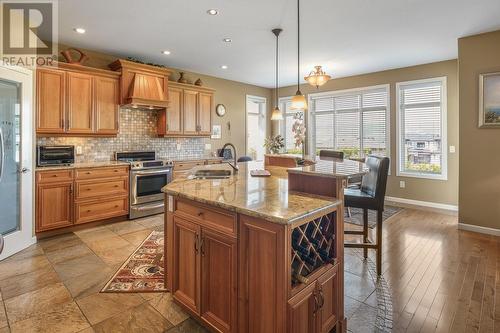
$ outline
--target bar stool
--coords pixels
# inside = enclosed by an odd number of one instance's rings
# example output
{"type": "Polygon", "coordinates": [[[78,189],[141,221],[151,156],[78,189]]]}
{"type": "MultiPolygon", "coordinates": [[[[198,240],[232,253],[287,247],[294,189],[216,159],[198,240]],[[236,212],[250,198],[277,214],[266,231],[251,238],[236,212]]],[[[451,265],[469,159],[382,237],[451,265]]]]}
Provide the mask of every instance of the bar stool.
{"type": "Polygon", "coordinates": [[[4,240],[2,234],[0,234],[0,254],[2,253],[4,246],[4,240]]]}
{"type": "Polygon", "coordinates": [[[384,204],[387,181],[389,165],[389,158],[385,157],[369,156],[366,160],[366,164],[369,168],[369,172],[363,176],[360,189],[350,188],[346,188],[344,192],[345,207],[353,207],[363,209],[363,231],[356,231],[346,230],[345,234],[363,235],[363,243],[351,243],[347,242],[343,245],[348,248],[363,248],[364,258],[367,258],[368,249],[376,249],[376,262],[377,274],[381,276],[382,254],[382,215],[384,208],[384,204]],[[368,210],[376,210],[377,212],[376,243],[373,243],[368,237],[368,210]]]}
{"type": "Polygon", "coordinates": [[[249,156],[242,156],[238,158],[237,162],[247,162],[252,161],[252,158],[249,156]]]}

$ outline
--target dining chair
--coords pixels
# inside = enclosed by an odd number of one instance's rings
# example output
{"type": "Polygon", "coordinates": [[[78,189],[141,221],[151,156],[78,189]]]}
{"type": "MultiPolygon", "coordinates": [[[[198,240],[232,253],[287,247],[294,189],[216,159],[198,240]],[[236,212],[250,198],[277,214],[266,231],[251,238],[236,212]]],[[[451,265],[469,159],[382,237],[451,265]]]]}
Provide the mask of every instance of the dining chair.
{"type": "Polygon", "coordinates": [[[381,275],[382,269],[382,221],[389,166],[389,158],[369,155],[365,162],[369,170],[362,178],[360,189],[352,188],[345,188],[344,195],[345,207],[359,208],[363,210],[363,231],[353,230],[346,230],[344,234],[359,235],[363,237],[363,242],[359,243],[345,242],[345,247],[350,248],[362,248],[365,259],[368,254],[368,249],[376,249],[376,263],[377,275],[381,275]],[[376,238],[376,243],[369,239],[368,234],[368,210],[374,210],[377,212],[376,238]]]}

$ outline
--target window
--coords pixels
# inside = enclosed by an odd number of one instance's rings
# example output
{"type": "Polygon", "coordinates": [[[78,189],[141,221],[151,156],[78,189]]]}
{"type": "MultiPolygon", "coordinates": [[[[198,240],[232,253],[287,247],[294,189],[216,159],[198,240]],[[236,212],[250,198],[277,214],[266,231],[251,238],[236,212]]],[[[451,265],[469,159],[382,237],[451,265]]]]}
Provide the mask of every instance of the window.
{"type": "Polygon", "coordinates": [[[246,144],[246,154],[254,160],[261,161],[264,159],[265,148],[264,147],[264,143],[266,136],[266,98],[246,95],[246,109],[247,113],[246,126],[247,139],[246,144]]]}
{"type": "Polygon", "coordinates": [[[280,108],[282,111],[284,120],[280,122],[280,133],[283,137],[285,142],[285,152],[291,154],[302,154],[302,144],[296,146],[296,139],[295,135],[292,130],[294,124],[304,124],[304,111],[291,110],[291,98],[280,98],[280,108]]]}
{"type": "Polygon", "coordinates": [[[389,85],[315,94],[310,95],[310,127],[311,149],[318,154],[319,150],[326,149],[343,151],[346,158],[359,158],[371,154],[382,156],[390,156],[389,142],[389,85]]]}
{"type": "Polygon", "coordinates": [[[398,112],[398,175],[405,176],[447,180],[446,132],[446,78],[429,79],[398,83],[396,87],[398,112]]]}

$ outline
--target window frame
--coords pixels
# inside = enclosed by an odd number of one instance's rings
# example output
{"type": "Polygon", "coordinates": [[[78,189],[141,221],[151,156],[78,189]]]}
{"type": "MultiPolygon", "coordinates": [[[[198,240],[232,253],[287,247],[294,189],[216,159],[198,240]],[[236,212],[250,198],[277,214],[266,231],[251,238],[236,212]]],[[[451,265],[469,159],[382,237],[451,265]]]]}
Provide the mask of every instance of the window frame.
{"type": "MultiPolygon", "coordinates": [[[[390,83],[370,86],[329,91],[310,94],[308,96],[308,105],[313,106],[313,100],[318,98],[329,97],[333,98],[358,94],[362,95],[362,94],[370,91],[383,89],[387,92],[386,101],[386,155],[392,161],[391,154],[391,94],[390,83]]],[[[308,134],[307,136],[309,152],[310,151],[314,152],[316,148],[315,146],[316,142],[313,138],[313,132],[315,129],[315,121],[309,121],[307,129],[308,134]]],[[[363,122],[362,120],[363,112],[361,107],[360,116],[360,154],[364,154],[363,137],[363,122]]],[[[309,111],[311,119],[315,118],[315,112],[309,107],[310,113],[309,111]]],[[[391,166],[389,166],[389,174],[391,174],[391,166]]]]}
{"type": "Polygon", "coordinates": [[[396,97],[396,142],[397,150],[396,154],[397,164],[397,176],[402,177],[420,178],[434,180],[448,180],[448,169],[447,120],[447,79],[446,75],[441,77],[437,77],[399,82],[397,82],[395,87],[396,97]],[[402,153],[401,149],[403,145],[402,128],[401,87],[412,85],[439,82],[441,83],[441,151],[442,157],[441,174],[435,174],[423,172],[411,172],[404,170],[401,164],[402,153]]]}
{"type": "MultiPolygon", "coordinates": [[[[245,155],[248,154],[248,102],[251,101],[260,104],[259,112],[262,111],[264,118],[264,142],[268,135],[267,122],[268,113],[267,110],[267,98],[262,96],[252,95],[247,94],[245,98],[245,155]]],[[[264,156],[266,153],[266,149],[264,149],[264,156]]]]}

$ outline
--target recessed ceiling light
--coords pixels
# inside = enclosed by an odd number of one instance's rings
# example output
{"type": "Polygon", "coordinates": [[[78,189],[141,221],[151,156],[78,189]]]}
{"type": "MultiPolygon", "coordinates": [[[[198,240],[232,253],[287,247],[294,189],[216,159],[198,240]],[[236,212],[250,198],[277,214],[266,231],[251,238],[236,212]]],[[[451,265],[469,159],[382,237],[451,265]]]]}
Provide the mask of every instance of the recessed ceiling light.
{"type": "Polygon", "coordinates": [[[222,64],[221,69],[228,69],[228,66],[227,65],[223,65],[222,64]]]}
{"type": "Polygon", "coordinates": [[[83,28],[74,28],[73,30],[78,33],[81,34],[83,34],[87,31],[83,28]]]}
{"type": "Polygon", "coordinates": [[[232,42],[232,39],[230,38],[225,38],[224,37],[223,42],[229,43],[232,42]]]}
{"type": "Polygon", "coordinates": [[[162,51],[162,54],[166,55],[170,55],[171,53],[171,52],[167,50],[163,50],[165,51],[162,51]]]}
{"type": "Polygon", "coordinates": [[[211,9],[207,10],[207,13],[210,15],[216,15],[218,14],[218,10],[214,9],[211,9]]]}

